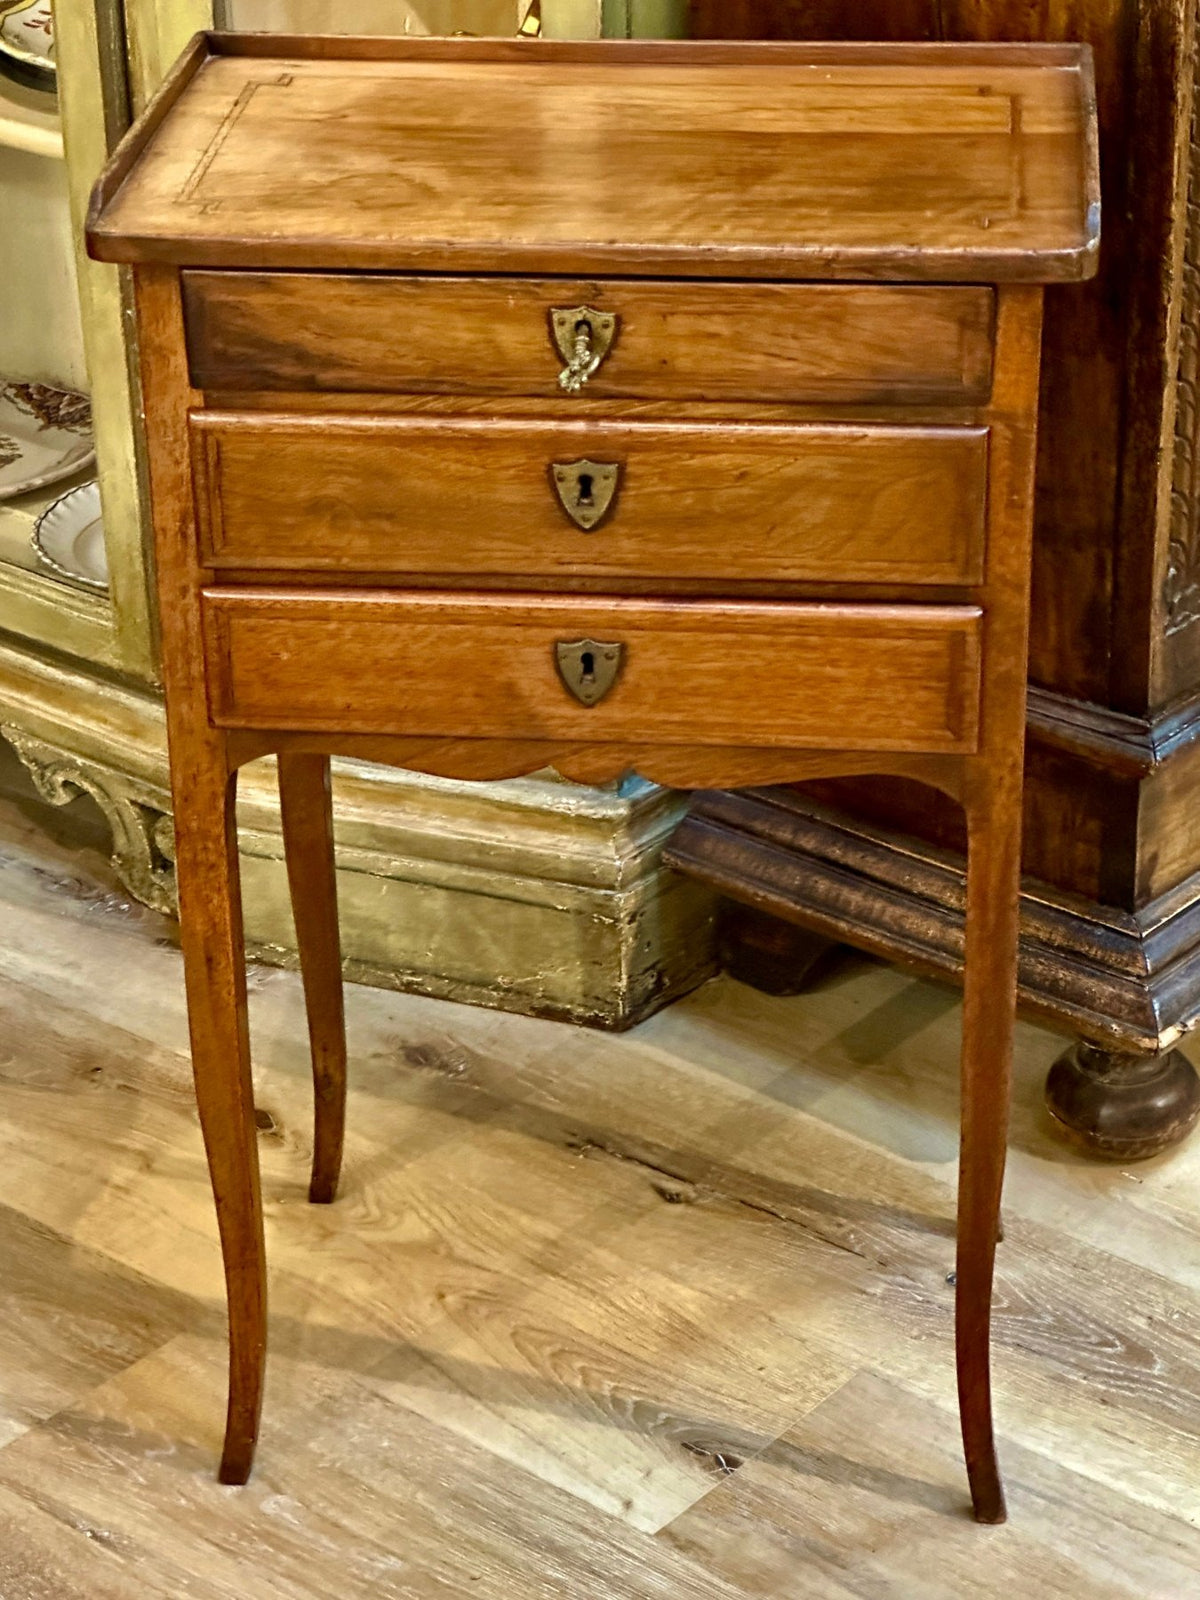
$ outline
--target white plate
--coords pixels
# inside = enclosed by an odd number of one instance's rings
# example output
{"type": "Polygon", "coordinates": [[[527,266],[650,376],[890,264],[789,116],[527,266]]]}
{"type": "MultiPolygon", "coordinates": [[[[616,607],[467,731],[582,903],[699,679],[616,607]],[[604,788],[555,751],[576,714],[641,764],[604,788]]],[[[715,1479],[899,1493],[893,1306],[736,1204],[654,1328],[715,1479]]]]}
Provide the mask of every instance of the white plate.
{"type": "Polygon", "coordinates": [[[94,481],[80,486],[62,496],[46,509],[36,523],[33,535],[34,548],[41,562],[59,577],[91,590],[108,591],[108,572],[98,484],[94,481]]]}
{"type": "Polygon", "coordinates": [[[46,385],[22,383],[0,378],[0,501],[24,494],[72,475],[94,462],[90,403],[84,395],[46,385]]]}
{"type": "Polygon", "coordinates": [[[51,0],[0,0],[0,65],[17,80],[53,92],[56,86],[55,39],[51,0]]]}

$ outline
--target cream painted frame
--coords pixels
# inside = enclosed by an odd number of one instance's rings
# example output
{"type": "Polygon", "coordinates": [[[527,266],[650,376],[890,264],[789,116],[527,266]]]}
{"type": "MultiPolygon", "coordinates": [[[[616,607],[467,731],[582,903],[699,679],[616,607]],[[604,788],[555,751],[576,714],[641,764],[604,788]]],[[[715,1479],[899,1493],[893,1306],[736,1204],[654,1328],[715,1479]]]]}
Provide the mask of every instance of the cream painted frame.
{"type": "Polygon", "coordinates": [[[39,649],[48,649],[145,682],[155,680],[154,641],[143,503],[139,488],[133,401],[125,337],[122,278],[119,270],[89,262],[82,248],[82,220],[91,184],[128,118],[120,0],[59,5],[56,21],[65,166],[85,356],[93,399],[99,480],[104,504],[111,582],[107,597],[71,589],[31,567],[0,563],[0,619],[6,632],[39,649]]]}

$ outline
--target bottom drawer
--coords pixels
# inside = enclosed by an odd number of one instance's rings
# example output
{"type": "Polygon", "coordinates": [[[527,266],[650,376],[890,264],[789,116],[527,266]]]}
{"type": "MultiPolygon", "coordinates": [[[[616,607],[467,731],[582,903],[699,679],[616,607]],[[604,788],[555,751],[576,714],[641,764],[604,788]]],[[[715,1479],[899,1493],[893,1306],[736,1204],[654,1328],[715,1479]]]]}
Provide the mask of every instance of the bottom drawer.
{"type": "Polygon", "coordinates": [[[958,752],[975,749],[978,698],[980,614],[978,608],[586,599],[486,594],[213,588],[204,597],[212,717],[218,726],[418,736],[958,752]]]}

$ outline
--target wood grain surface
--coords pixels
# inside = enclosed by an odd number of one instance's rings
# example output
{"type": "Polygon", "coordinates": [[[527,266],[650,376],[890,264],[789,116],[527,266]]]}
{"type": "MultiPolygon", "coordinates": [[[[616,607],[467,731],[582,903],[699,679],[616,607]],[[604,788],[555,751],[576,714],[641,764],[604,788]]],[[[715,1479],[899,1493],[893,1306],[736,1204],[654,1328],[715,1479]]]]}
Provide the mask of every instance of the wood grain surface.
{"type": "Polygon", "coordinates": [[[314,1082],[314,1155],[308,1196],[313,1203],[328,1204],[335,1198],[342,1156],[347,1082],[347,1058],[334,848],[330,763],[328,755],[280,751],[278,766],[281,826],[299,960],[304,984],[314,1082]]]}
{"type": "Polygon", "coordinates": [[[975,742],[979,608],[758,604],[617,600],[600,603],[562,597],[212,588],[204,596],[211,713],[218,726],[478,738],[572,739],[624,743],[756,744],[768,748],[841,748],[843,720],[854,710],[857,736],[878,750],[970,752],[975,742]],[[625,654],[614,686],[598,704],[583,707],[562,685],[555,666],[555,645],[580,638],[621,645],[625,654]]]}
{"type": "Polygon", "coordinates": [[[805,997],[774,1001],[723,979],[619,1038],[351,985],[346,998],[355,1045],[344,1196],[332,1209],[305,1205],[311,1158],[311,1087],[300,976],[253,967],[249,991],[273,1298],[270,1444],[248,1489],[221,1492],[210,1478],[222,1420],[223,1310],[217,1234],[193,1109],[181,961],[168,923],[124,898],[103,855],[0,805],[0,1141],[0,1592],[14,1600],[459,1600],[542,1600],[1013,1600],[1191,1600],[1200,1563],[1200,1286],[1195,1247],[1200,1146],[1132,1170],[1088,1167],[1063,1151],[1044,1122],[1040,1085],[1062,1039],[1029,1023],[1018,1028],[1014,1136],[996,1334],[1012,1521],[993,1536],[964,1519],[955,1417],[940,1347],[950,1338],[958,1003],[949,990],[850,955],[805,997]]]}
{"type": "MultiPolygon", "coordinates": [[[[549,767],[568,781],[590,785],[617,784],[632,773],[668,788],[708,789],[877,772],[883,758],[873,751],[770,749],[742,746],[692,746],[548,741],[544,739],[416,738],[402,736],[231,730],[226,737],[230,763],[239,766],[273,752],[331,753],[358,760],[389,764],[452,779],[491,780],[536,773],[549,767]]],[[[934,788],[957,800],[962,794],[962,762],[954,755],[904,755],[893,752],[887,758],[887,769],[934,788]]]]}
{"type": "Polygon", "coordinates": [[[968,585],[982,578],[987,468],[987,430],[953,429],[612,424],[212,413],[202,412],[191,421],[205,562],[220,567],[460,575],[591,577],[968,585]],[[584,530],[571,521],[553,481],[555,468],[582,460],[617,468],[616,494],[601,522],[584,530]]]}
{"type": "MultiPolygon", "coordinates": [[[[1195,200],[1200,159],[1200,121],[1193,117],[1196,7],[1182,0],[692,0],[691,25],[714,37],[949,39],[1067,39],[1091,42],[1095,53],[1104,188],[1105,238],[1099,278],[1081,290],[1054,291],[1048,296],[1037,501],[1030,682],[1054,697],[1056,720],[1086,734],[1097,717],[1169,726],[1200,683],[1195,577],[1198,476],[1192,368],[1200,247],[1195,200]]],[[[1045,719],[1031,721],[1024,872],[1064,892],[1096,902],[1095,927],[1149,911],[1149,901],[1200,868],[1194,760],[1179,746],[1161,751],[1161,769],[1140,782],[1117,770],[1100,744],[1067,758],[1044,738],[1045,719]]],[[[947,842],[943,826],[922,828],[899,806],[872,815],[939,845],[947,842]]],[[[872,816],[857,791],[844,800],[854,816],[872,816]]]]}
{"type": "Polygon", "coordinates": [[[261,1413],[266,1352],[266,1268],[246,1000],[246,973],[236,825],[236,770],[229,767],[222,737],[209,718],[205,686],[194,665],[203,657],[200,566],[187,455],[185,409],[178,403],[187,383],[177,280],[168,268],[139,273],[134,287],[143,402],[156,424],[147,430],[147,453],[162,631],[161,646],[172,791],[176,878],[191,1023],[193,1076],[224,1249],[229,1323],[229,1402],[220,1476],[225,1483],[244,1482],[252,1461],[261,1413]]]}
{"type": "MultiPolygon", "coordinates": [[[[414,740],[430,771],[456,770],[472,740],[523,772],[530,745],[567,752],[566,773],[592,777],[619,753],[678,751],[711,775],[727,752],[827,752],[854,773],[866,748],[883,771],[920,775],[912,756],[961,758],[928,774],[963,803],[969,832],[955,1314],[960,1419],[974,1516],[986,1524],[1005,1520],[992,1414],[990,1320],[1011,1069],[1033,458],[1043,283],[1094,271],[1099,219],[1090,64],[1086,51],[553,50],[211,39],[175,80],[97,185],[88,241],[99,258],[135,260],[167,684],[184,942],[197,1086],[224,1251],[232,1355],[222,1482],[245,1483],[253,1458],[264,1375],[266,1273],[245,1003],[235,825],[236,772],[258,733],[279,753],[294,904],[313,924],[300,940],[319,1096],[312,1197],[331,1198],[340,1148],[344,1045],[338,986],[327,749],[288,738],[414,740]],[[188,331],[178,266],[320,268],[333,301],[338,269],[485,271],[499,281],[519,274],[957,280],[998,282],[992,386],[984,428],[916,429],[895,404],[886,430],[376,416],[198,413],[187,347],[206,360],[208,311],[194,308],[188,331]],[[379,588],[214,584],[217,557],[246,568],[262,561],[426,574],[446,564],[475,590],[379,588]],[[573,592],[570,560],[558,594],[487,593],[489,576],[550,569],[582,532],[600,563],[583,577],[662,578],[659,598],[592,598],[573,592]],[[972,605],[794,601],[788,581],[973,584],[972,605]],[[683,598],[672,583],[713,577],[775,581],[772,601],[683,598]],[[537,174],[530,183],[496,128],[520,128],[537,174]]],[[[571,1429],[551,1452],[525,1417],[545,1368],[586,1366],[597,1413],[623,1424],[644,1410],[618,1373],[646,1352],[613,1326],[600,1353],[576,1347],[551,1289],[548,1305],[491,1344],[511,1372],[511,1402],[486,1419],[501,1457],[532,1436],[560,1489],[578,1483],[592,1447],[571,1429]]],[[[751,1407],[726,1432],[696,1431],[697,1392],[686,1384],[646,1413],[655,1453],[618,1466],[613,1486],[633,1525],[653,1533],[692,1496],[666,1444],[720,1470],[768,1442],[751,1407]]],[[[443,1245],[454,1189],[434,1217],[402,1202],[399,1213],[436,1240],[432,1273],[414,1264],[424,1319],[454,1318],[451,1360],[493,1325],[489,1307],[450,1263],[443,1245]]],[[[431,1417],[446,1414],[445,1365],[431,1377],[408,1359],[371,1368],[371,1393],[436,1391],[431,1417]]],[[[959,317],[960,368],[978,363],[979,328],[959,317]]],[[[333,363],[362,392],[362,348],[354,342],[333,363]]],[[[732,398],[760,402],[751,352],[732,398]]],[[[470,1379],[449,1410],[475,1413],[470,1379]]],[[[321,381],[301,360],[291,391],[321,381]]],[[[505,339],[481,346],[481,366],[502,356],[505,339]]],[[[488,1224],[512,1226],[501,1194],[488,1224]]],[[[912,396],[929,380],[915,354],[912,396]]],[[[673,396],[669,338],[659,358],[673,396]]]]}
{"type": "Polygon", "coordinates": [[[981,403],[989,395],[994,294],[987,288],[725,283],[576,279],[530,280],[261,273],[185,272],[183,288],[192,381],[199,389],[382,392],[560,397],[558,375],[564,362],[550,335],[553,309],[586,306],[618,317],[615,343],[580,397],[695,400],[981,403]]]}
{"type": "MultiPolygon", "coordinates": [[[[236,767],[249,751],[220,729],[262,729],[269,749],[320,756],[329,752],[287,744],[287,733],[432,739],[421,755],[425,770],[458,772],[464,742],[491,742],[490,759],[524,772],[530,745],[567,752],[563,773],[587,781],[613,777],[613,757],[648,751],[653,775],[673,743],[683,763],[672,780],[684,784],[749,781],[741,754],[727,771],[721,765],[736,739],[786,753],[803,774],[805,752],[829,751],[834,771],[864,771],[842,732],[865,704],[875,770],[889,770],[888,752],[941,752],[965,758],[951,780],[940,769],[929,776],[965,804],[972,845],[967,897],[967,965],[962,1058],[962,1163],[956,1303],[960,1414],[974,1515],[987,1524],[1006,1517],[992,1419],[990,1364],[991,1285],[1003,1171],[1014,997],[1015,915],[1032,465],[1041,289],[1005,285],[998,301],[994,391],[991,404],[986,518],[998,534],[987,550],[979,607],[717,602],[359,590],[205,587],[192,505],[180,493],[180,442],[198,398],[188,386],[182,304],[176,276],[145,267],[139,276],[145,390],[171,414],[152,462],[164,621],[169,630],[177,584],[186,585],[187,610],[174,647],[194,651],[196,601],[202,608],[206,663],[177,684],[189,790],[174,797],[192,844],[178,856],[202,939],[212,937],[219,957],[239,941],[230,834],[236,767]],[[563,672],[564,650],[615,663],[603,695],[581,707],[563,672]]],[[[257,1177],[244,1151],[249,1063],[240,1011],[206,989],[214,981],[195,942],[185,946],[208,1055],[200,1092],[225,1253],[231,1332],[230,1399],[221,1481],[243,1483],[251,1468],[264,1375],[265,1293],[257,1177]]],[[[360,415],[345,425],[366,432],[395,425],[360,415]]],[[[259,414],[249,422],[268,437],[276,419],[259,414]]],[[[892,771],[923,777],[907,753],[892,771]]],[[[319,996],[313,1040],[328,1036],[319,996]]]]}
{"type": "Polygon", "coordinates": [[[160,118],[151,160],[135,161],[140,132],[115,156],[88,223],[90,247],[102,260],[167,260],[188,265],[494,271],[501,260],[509,272],[684,272],[689,276],[912,278],[979,280],[1085,278],[1095,270],[1100,200],[1093,150],[1087,141],[1092,95],[1089,56],[1060,47],[1014,55],[878,47],[847,62],[843,49],[727,47],[681,54],[645,46],[568,51],[426,50],[379,40],[349,69],[334,42],[315,47],[281,39],[276,58],[221,54],[205,57],[160,118]],[[544,150],[533,184],[497,128],[521,128],[529,150],[544,150]],[[829,173],[837,173],[838,204],[829,204],[829,173]]]}

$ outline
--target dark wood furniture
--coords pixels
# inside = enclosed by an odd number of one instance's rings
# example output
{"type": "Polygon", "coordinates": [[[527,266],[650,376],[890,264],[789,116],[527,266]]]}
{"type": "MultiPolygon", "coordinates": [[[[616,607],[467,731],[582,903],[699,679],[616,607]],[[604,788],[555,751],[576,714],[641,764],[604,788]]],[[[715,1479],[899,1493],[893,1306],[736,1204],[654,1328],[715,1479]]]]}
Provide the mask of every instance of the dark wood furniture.
{"type": "Polygon", "coordinates": [[[332,1199],[339,1166],[345,1075],[329,812],[328,755],[345,752],[459,777],[502,777],[546,766],[595,782],[634,768],[667,785],[729,787],[839,773],[887,772],[922,781],[962,803],[971,832],[956,1335],[964,1438],[976,1516],[1002,1519],[988,1377],[990,1296],[1003,1166],[1013,1014],[1028,578],[1042,282],[1087,276],[1097,253],[1098,208],[1089,60],[1079,49],[956,50],[437,43],[200,37],[100,181],[88,229],[94,255],[133,263],[157,553],[182,922],[196,1083],[224,1249],[230,1303],[231,1385],[222,1480],[245,1481],[257,1436],[265,1352],[265,1272],[234,833],[236,770],[250,758],[276,752],[318,1091],[312,1198],[332,1199]],[[500,126],[519,127],[539,158],[514,164],[500,126]]]}
{"type": "MultiPolygon", "coordinates": [[[[1155,1154],[1185,1136],[1200,1114],[1200,1079],[1175,1045],[1200,1017],[1200,414],[1195,397],[1200,341],[1200,148],[1196,104],[1196,0],[692,0],[693,31],[708,38],[951,40],[1086,39],[1095,50],[1106,224],[1099,276],[1079,293],[1049,292],[1035,527],[1020,978],[1021,1004],[1079,1037],[1051,1071],[1046,1096],[1058,1126],[1091,1153],[1125,1161],[1155,1154]]],[[[755,982],[794,987],[814,952],[811,928],[943,976],[961,970],[964,839],[954,810],[904,786],[874,782],[701,800],[674,844],[675,862],[742,903],[725,921],[730,963],[755,982]]]]}

